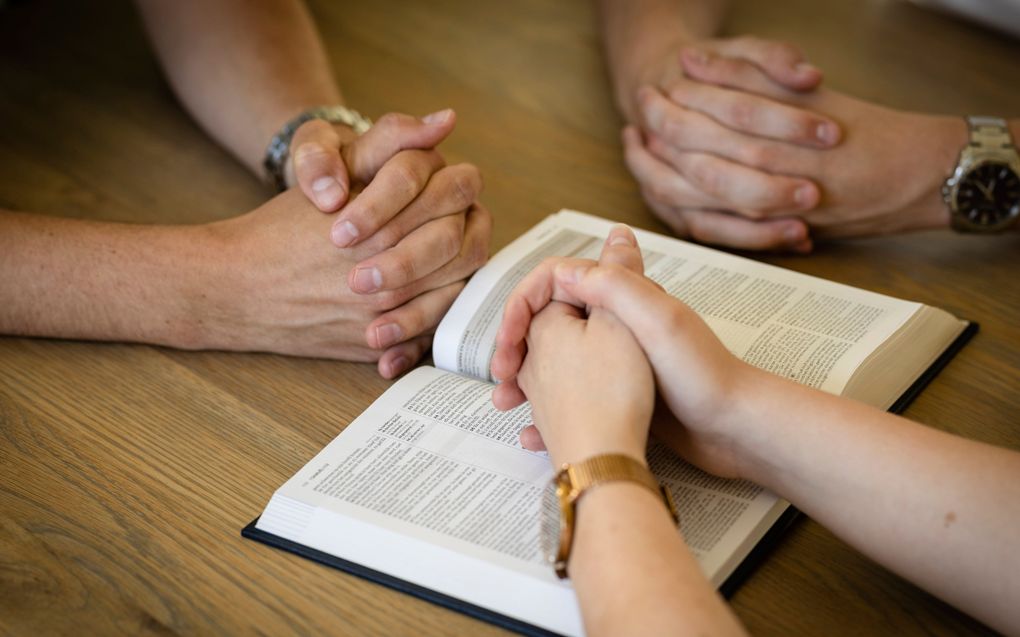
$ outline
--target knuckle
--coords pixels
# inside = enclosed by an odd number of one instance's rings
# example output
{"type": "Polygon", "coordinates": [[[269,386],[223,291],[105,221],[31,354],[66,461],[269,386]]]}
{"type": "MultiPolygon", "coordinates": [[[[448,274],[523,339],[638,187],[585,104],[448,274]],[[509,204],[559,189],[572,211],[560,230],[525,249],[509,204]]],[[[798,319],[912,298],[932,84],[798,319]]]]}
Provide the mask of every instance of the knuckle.
{"type": "Polygon", "coordinates": [[[758,118],[758,107],[748,99],[737,98],[730,102],[726,110],[727,117],[732,125],[741,130],[750,130],[754,128],[758,118]]]}
{"type": "Polygon", "coordinates": [[[694,158],[688,161],[689,168],[687,174],[690,179],[697,185],[699,189],[708,194],[717,196],[723,193],[726,187],[726,178],[722,171],[718,170],[714,163],[709,161],[704,158],[694,158]]]}
{"type": "Polygon", "coordinates": [[[368,304],[371,310],[376,313],[386,312],[402,305],[403,301],[398,290],[384,290],[371,295],[369,299],[368,304]]]}
{"type": "Polygon", "coordinates": [[[404,334],[407,338],[411,338],[420,334],[426,329],[431,326],[429,320],[420,304],[411,304],[406,307],[401,309],[394,318],[402,326],[404,334]]]}
{"type": "Polygon", "coordinates": [[[656,135],[650,135],[647,141],[647,149],[653,154],[660,157],[664,157],[669,154],[670,148],[666,142],[663,139],[656,135]]]}
{"type": "Polygon", "coordinates": [[[392,179],[396,189],[406,196],[412,197],[422,190],[423,185],[421,178],[415,170],[407,163],[398,163],[393,168],[392,179]]]}
{"type": "Polygon", "coordinates": [[[739,162],[754,167],[762,167],[770,165],[774,158],[774,154],[771,148],[765,145],[753,143],[743,145],[737,153],[739,162]]]}
{"type": "Polygon", "coordinates": [[[402,118],[398,113],[389,112],[376,119],[375,126],[383,128],[394,128],[399,126],[402,118]]]}
{"type": "Polygon", "coordinates": [[[308,137],[318,137],[332,132],[331,125],[324,120],[318,118],[314,118],[303,123],[297,128],[294,134],[294,138],[301,139],[308,137]]]}
{"type": "Polygon", "coordinates": [[[452,178],[453,184],[453,200],[457,210],[465,209],[473,203],[480,191],[480,173],[474,166],[464,165],[464,167],[454,171],[452,178]]]}
{"type": "Polygon", "coordinates": [[[683,138],[685,126],[680,117],[664,117],[661,123],[659,131],[662,137],[677,142],[683,138]]]}
{"type": "Polygon", "coordinates": [[[415,281],[418,277],[419,265],[411,255],[406,256],[402,255],[393,260],[392,265],[393,270],[399,275],[398,279],[404,283],[415,281]]]}
{"type": "Polygon", "coordinates": [[[690,313],[685,306],[679,303],[669,303],[663,319],[665,324],[668,328],[667,333],[680,333],[687,328],[690,318],[690,313]]]}
{"type": "Polygon", "coordinates": [[[380,249],[386,249],[395,246],[404,236],[403,230],[395,220],[393,220],[375,232],[374,236],[380,249]]]}

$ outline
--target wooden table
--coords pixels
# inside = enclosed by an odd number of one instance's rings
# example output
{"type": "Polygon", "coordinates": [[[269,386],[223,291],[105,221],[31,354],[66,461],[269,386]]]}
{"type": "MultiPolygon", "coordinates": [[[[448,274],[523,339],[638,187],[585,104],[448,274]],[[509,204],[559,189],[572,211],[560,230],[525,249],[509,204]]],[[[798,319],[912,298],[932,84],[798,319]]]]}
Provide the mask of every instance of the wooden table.
{"type": "MultiPolygon", "coordinates": [[[[0,632],[14,634],[252,633],[457,635],[498,633],[492,626],[240,538],[238,530],[260,511],[272,492],[386,388],[372,366],[249,354],[193,353],[143,346],[0,337],[0,632]]],[[[496,215],[495,249],[561,206],[577,208],[661,231],[622,164],[618,133],[620,121],[611,103],[592,8],[582,0],[319,2],[312,5],[348,100],[371,115],[393,110],[423,114],[452,104],[460,112],[459,128],[444,149],[451,161],[474,160],[487,176],[486,202],[496,215]]],[[[38,1],[15,4],[0,15],[0,206],[69,216],[150,222],[199,222],[246,212],[269,193],[202,134],[179,107],[162,79],[130,4],[38,1]]],[[[812,257],[760,257],[784,267],[931,304],[981,323],[981,332],[906,412],[929,426],[1020,449],[1020,237],[964,237],[946,233],[823,244],[812,257]]],[[[1020,114],[1020,43],[892,0],[736,2],[727,30],[798,41],[837,88],[897,107],[958,113],[1020,114]]],[[[753,634],[953,634],[985,632],[980,625],[870,562],[810,520],[803,520],[741,588],[732,604],[753,634]]]]}

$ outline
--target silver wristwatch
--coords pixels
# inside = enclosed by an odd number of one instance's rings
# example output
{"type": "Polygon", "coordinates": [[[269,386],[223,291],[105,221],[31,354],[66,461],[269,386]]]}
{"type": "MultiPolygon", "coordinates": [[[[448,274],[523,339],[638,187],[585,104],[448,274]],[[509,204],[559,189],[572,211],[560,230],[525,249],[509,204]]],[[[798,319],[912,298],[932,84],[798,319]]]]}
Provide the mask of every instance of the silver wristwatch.
{"type": "Polygon", "coordinates": [[[360,135],[367,131],[372,125],[371,121],[356,111],[340,105],[316,107],[305,111],[286,123],[272,139],[266,151],[263,165],[271,182],[281,191],[286,190],[286,181],[284,171],[290,151],[290,145],[294,134],[301,125],[313,119],[321,119],[328,122],[341,124],[351,127],[356,134],[360,135]]]}
{"type": "Polygon", "coordinates": [[[1011,137],[1007,122],[1000,118],[972,116],[967,118],[970,134],[969,144],[961,151],[955,170],[943,185],[942,195],[950,211],[951,225],[955,231],[985,233],[1002,231],[1016,223],[1020,215],[1020,155],[1011,137]]]}

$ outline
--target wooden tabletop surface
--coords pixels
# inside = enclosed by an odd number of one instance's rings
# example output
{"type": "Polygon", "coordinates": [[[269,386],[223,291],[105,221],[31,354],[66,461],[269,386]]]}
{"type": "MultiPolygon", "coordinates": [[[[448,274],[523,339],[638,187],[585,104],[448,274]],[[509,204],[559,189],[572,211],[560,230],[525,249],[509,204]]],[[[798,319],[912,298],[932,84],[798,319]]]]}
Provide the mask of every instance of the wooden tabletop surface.
{"type": "MultiPolygon", "coordinates": [[[[0,634],[344,634],[487,635],[500,629],[239,537],[240,528],[260,512],[274,491],[387,387],[372,366],[258,354],[192,353],[146,346],[0,337],[0,634]]],[[[624,165],[592,7],[584,0],[318,2],[312,7],[348,101],[372,116],[391,110],[425,113],[450,105],[459,111],[459,126],[443,150],[451,161],[475,161],[486,176],[484,200],[495,214],[494,250],[552,212],[569,206],[663,232],[643,203],[624,165]]],[[[270,193],[201,132],[177,104],[161,76],[130,4],[34,0],[0,10],[0,206],[64,216],[143,222],[199,222],[240,214],[265,200],[270,193]]],[[[981,324],[981,331],[907,411],[908,416],[933,427],[1020,449],[1020,237],[972,237],[938,233],[822,244],[811,257],[758,256],[773,264],[940,307],[981,324]]],[[[735,3],[726,30],[799,42],[833,87],[895,107],[951,113],[1020,114],[1020,42],[893,0],[746,0],[735,3]]],[[[739,616],[754,634],[954,634],[986,632],[980,625],[862,557],[813,521],[802,519],[731,600],[739,616]]]]}

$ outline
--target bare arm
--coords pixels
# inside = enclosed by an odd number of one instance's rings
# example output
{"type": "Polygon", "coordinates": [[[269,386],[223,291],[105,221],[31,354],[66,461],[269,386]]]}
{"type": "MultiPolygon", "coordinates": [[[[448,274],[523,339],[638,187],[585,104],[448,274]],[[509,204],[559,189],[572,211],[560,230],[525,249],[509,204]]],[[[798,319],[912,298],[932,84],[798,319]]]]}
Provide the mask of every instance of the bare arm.
{"type": "Polygon", "coordinates": [[[649,74],[654,71],[662,58],[680,45],[712,37],[718,31],[729,2],[725,0],[597,0],[610,72],[619,105],[624,114],[629,114],[638,87],[644,83],[655,83],[649,74]]]}
{"type": "MultiPolygon", "coordinates": [[[[525,373],[532,355],[530,334],[523,368],[518,344],[528,330],[530,308],[541,309],[549,299],[612,312],[632,333],[650,360],[660,394],[677,419],[653,430],[657,436],[692,462],[715,474],[750,479],[778,493],[873,559],[995,628],[1009,634],[1020,632],[1020,616],[1015,611],[1020,593],[1020,453],[952,436],[856,402],[821,392],[749,366],[731,355],[699,316],[644,276],[636,244],[630,259],[596,267],[582,260],[550,260],[521,284],[508,303],[493,363],[493,376],[504,379],[493,399],[503,409],[531,396],[525,373]]],[[[550,378],[543,392],[562,394],[564,381],[550,378]]],[[[525,430],[521,441],[533,449],[537,440],[525,430]]],[[[589,431],[600,419],[595,412],[583,424],[589,431]]],[[[612,414],[611,405],[601,405],[598,412],[612,414]]],[[[620,364],[617,381],[628,373],[620,364]]]]}
{"type": "Polygon", "coordinates": [[[705,578],[696,560],[682,540],[659,499],[646,488],[630,483],[612,483],[598,488],[585,495],[577,508],[577,533],[570,563],[571,573],[589,635],[741,635],[745,632],[726,604],[705,578]]]}
{"type": "Polygon", "coordinates": [[[75,220],[0,211],[0,332],[23,335],[148,342],[182,347],[197,346],[198,328],[194,306],[205,293],[199,277],[208,267],[207,239],[201,226],[148,226],[75,220]]]}
{"type": "Polygon", "coordinates": [[[303,110],[317,105],[342,103],[342,99],[312,20],[301,0],[265,0],[258,2],[239,0],[137,0],[143,19],[162,65],[175,92],[186,108],[208,133],[257,175],[262,176],[261,161],[270,139],[283,124],[303,110]]]}
{"type": "MultiPolygon", "coordinates": [[[[576,534],[567,568],[577,593],[587,633],[591,635],[735,635],[743,634],[738,622],[704,576],[696,560],[685,545],[659,497],[643,486],[626,483],[610,483],[587,491],[577,504],[576,534]]],[[[554,304],[537,316],[528,337],[529,353],[519,380],[531,400],[535,422],[544,435],[554,466],[579,462],[603,453],[618,453],[643,461],[655,389],[649,365],[630,332],[607,312],[596,310],[587,321],[561,304],[554,304]]],[[[604,259],[612,259],[612,245],[604,253],[604,259]]]]}
{"type": "Polygon", "coordinates": [[[738,390],[747,394],[731,417],[756,426],[745,426],[738,446],[743,475],[779,493],[862,552],[925,589],[1007,634],[1020,631],[1016,605],[1020,600],[1020,453],[967,440],[749,368],[746,383],[738,390]]]}

